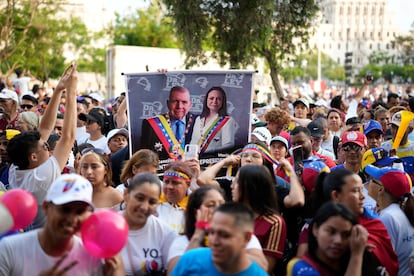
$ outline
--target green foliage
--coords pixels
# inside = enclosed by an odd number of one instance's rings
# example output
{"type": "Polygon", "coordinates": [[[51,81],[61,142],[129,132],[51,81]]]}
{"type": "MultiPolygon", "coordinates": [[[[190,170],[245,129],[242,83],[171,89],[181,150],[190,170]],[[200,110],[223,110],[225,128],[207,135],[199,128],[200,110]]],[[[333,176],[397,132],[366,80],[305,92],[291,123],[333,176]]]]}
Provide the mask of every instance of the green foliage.
{"type": "Polygon", "coordinates": [[[60,76],[65,66],[65,59],[63,56],[64,46],[79,56],[83,54],[85,47],[90,43],[91,39],[89,32],[83,22],[78,18],[71,17],[67,18],[63,18],[61,13],[67,6],[64,0],[10,0],[4,5],[0,11],[0,71],[8,75],[17,68],[25,68],[30,69],[31,74],[44,81],[50,78],[55,78],[60,76]]]}
{"type": "Polygon", "coordinates": [[[156,4],[152,4],[146,9],[137,9],[135,13],[131,13],[124,17],[122,17],[116,13],[115,25],[112,30],[113,34],[113,44],[118,45],[130,45],[154,47],[173,48],[180,47],[176,40],[173,28],[172,29],[171,19],[163,16],[161,9],[156,4]]]}
{"type": "Polygon", "coordinates": [[[206,62],[208,58],[205,45],[213,45],[212,55],[222,64],[228,64],[232,68],[239,68],[254,63],[254,58],[258,56],[264,57],[269,67],[274,86],[279,97],[283,95],[278,78],[278,73],[282,68],[282,64],[289,59],[294,59],[297,54],[306,49],[311,32],[311,28],[318,8],[315,0],[268,0],[264,1],[250,0],[223,0],[219,1],[201,0],[184,1],[180,0],[163,0],[171,17],[174,21],[178,36],[182,42],[187,58],[186,62],[189,66],[206,62]]]}
{"type": "Polygon", "coordinates": [[[398,52],[397,59],[404,65],[414,64],[414,30],[410,35],[404,36],[400,36],[396,37],[394,41],[392,42],[393,46],[397,49],[398,52]]]}
{"type": "MultiPolygon", "coordinates": [[[[280,70],[280,75],[284,77],[284,79],[288,80],[295,79],[301,79],[301,81],[316,80],[317,78],[318,55],[315,51],[305,54],[299,55],[293,63],[293,67],[291,68],[285,64],[284,69],[280,70]]],[[[333,81],[345,81],[345,72],[344,68],[337,63],[327,55],[321,52],[321,67],[322,79],[327,79],[333,81]]]]}

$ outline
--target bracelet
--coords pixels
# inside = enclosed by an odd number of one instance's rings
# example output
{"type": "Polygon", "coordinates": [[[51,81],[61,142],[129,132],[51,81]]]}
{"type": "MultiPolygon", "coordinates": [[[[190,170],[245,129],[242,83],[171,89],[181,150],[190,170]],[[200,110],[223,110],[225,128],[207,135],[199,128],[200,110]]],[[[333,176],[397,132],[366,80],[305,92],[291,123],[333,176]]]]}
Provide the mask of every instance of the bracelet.
{"type": "Polygon", "coordinates": [[[207,229],[210,227],[210,223],[206,221],[198,221],[195,223],[195,227],[198,229],[206,230],[207,229]]]}

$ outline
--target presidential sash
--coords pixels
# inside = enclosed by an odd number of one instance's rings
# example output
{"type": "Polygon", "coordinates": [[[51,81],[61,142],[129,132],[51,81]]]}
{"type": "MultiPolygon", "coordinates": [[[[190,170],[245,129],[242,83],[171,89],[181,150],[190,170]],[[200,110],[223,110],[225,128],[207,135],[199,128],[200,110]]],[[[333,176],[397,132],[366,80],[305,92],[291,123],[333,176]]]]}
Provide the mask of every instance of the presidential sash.
{"type": "Polygon", "coordinates": [[[176,138],[167,120],[163,115],[160,115],[155,117],[146,119],[151,126],[158,138],[162,144],[165,150],[169,155],[170,158],[176,160],[183,156],[184,151],[180,143],[176,138]]]}
{"type": "Polygon", "coordinates": [[[230,120],[230,116],[221,116],[223,117],[218,117],[212,122],[210,126],[204,133],[198,143],[200,147],[200,154],[205,152],[207,149],[210,143],[218,132],[219,132],[224,125],[230,120]]]}

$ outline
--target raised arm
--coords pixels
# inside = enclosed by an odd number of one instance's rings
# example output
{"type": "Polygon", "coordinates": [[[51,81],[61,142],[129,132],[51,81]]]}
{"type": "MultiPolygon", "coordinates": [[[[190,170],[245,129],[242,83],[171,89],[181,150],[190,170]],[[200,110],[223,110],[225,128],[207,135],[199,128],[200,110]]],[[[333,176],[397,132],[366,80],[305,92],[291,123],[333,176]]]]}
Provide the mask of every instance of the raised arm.
{"type": "Polygon", "coordinates": [[[367,230],[361,225],[355,225],[352,229],[350,240],[350,244],[351,254],[350,259],[344,276],[357,276],[362,275],[361,273],[363,260],[363,256],[366,245],[367,244],[368,234],[367,230]]]}
{"type": "Polygon", "coordinates": [[[47,141],[54,127],[56,120],[59,105],[61,97],[63,92],[66,87],[65,86],[68,80],[68,75],[74,68],[72,63],[65,70],[58,83],[50,100],[42,118],[40,122],[38,130],[43,141],[47,141]]]}
{"type": "Polygon", "coordinates": [[[304,191],[296,174],[292,166],[287,159],[283,159],[279,161],[279,165],[283,167],[289,174],[290,182],[290,189],[289,194],[285,197],[283,201],[286,208],[299,207],[300,207],[304,206],[305,202],[305,200],[304,191]]]}
{"type": "Polygon", "coordinates": [[[67,161],[75,140],[77,111],[76,106],[77,88],[78,80],[75,62],[66,69],[64,74],[61,79],[62,82],[66,91],[66,103],[65,114],[63,124],[62,136],[55,148],[53,155],[57,160],[59,164],[61,169],[63,169],[67,161]]]}
{"type": "Polygon", "coordinates": [[[240,162],[240,156],[232,155],[230,155],[212,166],[201,172],[197,180],[197,184],[200,186],[209,185],[220,187],[220,185],[215,179],[218,173],[223,167],[232,165],[235,166],[239,164],[240,162]]]}
{"type": "Polygon", "coordinates": [[[116,126],[119,128],[123,128],[126,126],[127,122],[127,100],[125,97],[124,99],[120,104],[118,108],[118,111],[115,117],[116,126]]]}

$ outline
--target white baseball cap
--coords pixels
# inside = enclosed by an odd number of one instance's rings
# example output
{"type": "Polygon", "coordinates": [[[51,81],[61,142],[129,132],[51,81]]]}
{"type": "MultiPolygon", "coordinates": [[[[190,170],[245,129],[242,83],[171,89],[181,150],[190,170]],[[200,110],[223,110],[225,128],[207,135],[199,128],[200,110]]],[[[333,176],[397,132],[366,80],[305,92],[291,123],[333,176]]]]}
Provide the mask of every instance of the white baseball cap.
{"type": "Polygon", "coordinates": [[[119,134],[125,136],[127,138],[129,138],[129,134],[128,130],[125,129],[125,128],[122,128],[118,129],[112,129],[112,130],[108,132],[107,137],[107,141],[109,142],[114,136],[119,134]]]}
{"type": "Polygon", "coordinates": [[[85,178],[77,174],[64,174],[60,176],[53,182],[48,191],[45,200],[51,202],[56,205],[62,205],[67,203],[79,201],[89,204],[93,209],[92,196],[93,189],[91,183],[85,178]]]}
{"type": "Polygon", "coordinates": [[[17,93],[11,90],[7,89],[2,89],[4,90],[1,90],[0,94],[0,98],[3,99],[10,99],[16,102],[17,103],[19,102],[17,93]]]}
{"type": "Polygon", "coordinates": [[[252,135],[253,135],[259,140],[267,143],[267,145],[269,145],[271,140],[272,136],[269,130],[265,127],[258,127],[253,130],[252,135]]]}

